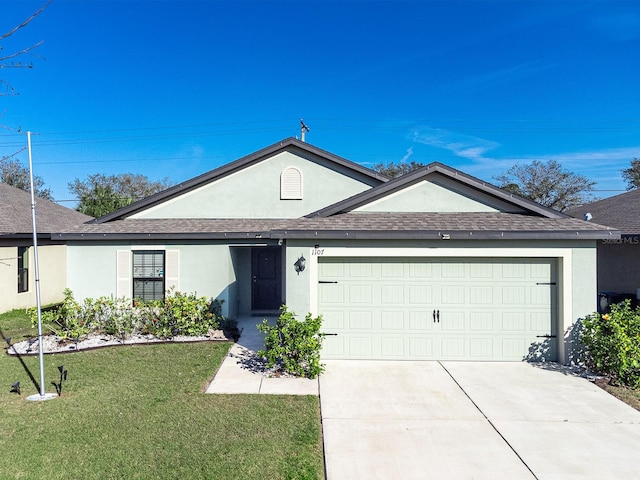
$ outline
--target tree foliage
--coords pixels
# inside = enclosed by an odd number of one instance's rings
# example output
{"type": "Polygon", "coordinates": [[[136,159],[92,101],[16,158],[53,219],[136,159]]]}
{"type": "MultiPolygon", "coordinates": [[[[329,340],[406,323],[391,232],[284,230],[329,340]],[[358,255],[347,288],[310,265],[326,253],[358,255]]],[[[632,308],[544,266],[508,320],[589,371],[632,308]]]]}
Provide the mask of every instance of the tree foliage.
{"type": "Polygon", "coordinates": [[[627,190],[631,190],[636,188],[640,188],[640,161],[638,158],[634,158],[631,162],[630,167],[622,170],[622,174],[623,178],[627,183],[627,190]]]}
{"type": "Polygon", "coordinates": [[[159,181],[151,181],[144,175],[128,173],[113,175],[98,174],[89,174],[85,180],[76,179],[68,185],[69,191],[80,200],[76,210],[94,217],[100,217],[148,196],[163,190],[171,186],[171,182],[166,178],[159,181]]]}
{"type": "MultiPolygon", "coordinates": [[[[45,10],[52,0],[48,0],[45,4],[24,21],[10,30],[0,35],[0,70],[8,68],[32,68],[32,63],[22,61],[21,58],[26,55],[33,55],[33,50],[40,46],[44,42],[41,41],[26,47],[4,53],[2,45],[2,42],[13,35],[19,30],[25,27],[37,16],[45,10]]],[[[16,94],[15,90],[11,84],[6,80],[0,79],[0,96],[5,95],[12,95],[16,94]]]]}
{"type": "Polygon", "coordinates": [[[493,178],[498,181],[501,188],[536,202],[542,205],[559,211],[563,211],[573,207],[579,206],[594,200],[591,192],[596,182],[592,181],[585,177],[563,169],[561,165],[555,160],[550,160],[546,162],[535,160],[529,164],[516,164],[504,173],[493,178]]]}
{"type": "MultiPolygon", "coordinates": [[[[22,165],[18,160],[6,158],[0,159],[0,181],[7,184],[25,191],[30,192],[30,174],[29,169],[22,165]]],[[[33,179],[34,187],[34,194],[39,197],[49,200],[53,200],[51,190],[47,188],[42,188],[45,182],[40,176],[34,175],[33,179]]]]}
{"type": "Polygon", "coordinates": [[[391,162],[387,164],[383,163],[379,163],[373,166],[373,170],[386,176],[392,178],[396,178],[410,172],[420,168],[424,166],[424,164],[413,161],[409,162],[411,163],[403,162],[397,163],[391,162]]]}

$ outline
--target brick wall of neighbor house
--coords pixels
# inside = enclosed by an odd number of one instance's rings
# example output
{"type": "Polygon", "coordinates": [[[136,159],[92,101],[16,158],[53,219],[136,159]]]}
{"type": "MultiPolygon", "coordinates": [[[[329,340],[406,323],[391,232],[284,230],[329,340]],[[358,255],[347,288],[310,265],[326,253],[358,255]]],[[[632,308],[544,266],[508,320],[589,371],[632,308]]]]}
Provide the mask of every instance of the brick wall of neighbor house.
{"type": "Polygon", "coordinates": [[[635,295],[640,287],[640,235],[626,237],[620,240],[607,240],[599,242],[598,247],[598,292],[605,292],[635,295]]]}
{"type": "MultiPolygon", "coordinates": [[[[29,248],[29,286],[28,291],[18,294],[17,275],[17,247],[0,247],[0,292],[0,313],[14,309],[34,307],[36,305],[34,252],[33,247],[29,248]]],[[[51,246],[39,246],[38,251],[40,285],[42,306],[58,302],[63,299],[63,292],[66,285],[66,247],[62,245],[55,245],[51,246]]]]}

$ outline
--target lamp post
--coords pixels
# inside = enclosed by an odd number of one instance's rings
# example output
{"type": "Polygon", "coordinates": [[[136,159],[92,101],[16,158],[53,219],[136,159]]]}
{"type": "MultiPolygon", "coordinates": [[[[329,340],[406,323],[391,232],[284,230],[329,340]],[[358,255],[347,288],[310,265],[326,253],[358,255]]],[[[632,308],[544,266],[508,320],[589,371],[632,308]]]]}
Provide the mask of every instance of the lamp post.
{"type": "Polygon", "coordinates": [[[35,394],[27,397],[28,400],[35,401],[48,400],[57,397],[53,394],[49,394],[45,393],[44,367],[44,352],[42,328],[41,307],[40,282],[39,276],[38,257],[36,222],[35,201],[32,160],[31,139],[31,132],[27,131],[30,181],[31,199],[32,221],[34,256],[34,260],[36,299],[38,327],[39,353],[40,379],[40,390],[39,394],[35,394]]]}

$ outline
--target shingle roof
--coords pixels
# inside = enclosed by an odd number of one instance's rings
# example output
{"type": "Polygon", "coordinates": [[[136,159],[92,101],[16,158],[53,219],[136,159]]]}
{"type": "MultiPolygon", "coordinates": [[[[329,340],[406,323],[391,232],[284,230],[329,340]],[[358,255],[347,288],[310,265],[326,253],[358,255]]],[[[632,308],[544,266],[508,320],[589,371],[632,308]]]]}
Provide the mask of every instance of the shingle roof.
{"type": "Polygon", "coordinates": [[[610,226],[620,230],[623,235],[636,235],[640,234],[640,189],[635,189],[630,191],[569,210],[567,213],[576,218],[583,219],[586,213],[590,213],[592,216],[591,222],[597,223],[610,226]]]}
{"type": "MultiPolygon", "coordinates": [[[[0,182],[0,236],[9,236],[32,235],[32,222],[31,199],[30,193],[0,182]]],[[[39,233],[52,233],[67,229],[93,219],[92,217],[62,206],[48,200],[36,198],[36,228],[39,233]]]]}
{"type": "Polygon", "coordinates": [[[303,238],[344,239],[439,239],[446,233],[452,239],[475,239],[498,238],[537,239],[544,238],[567,239],[586,239],[619,238],[619,232],[614,229],[572,218],[552,218],[506,213],[390,213],[356,212],[323,217],[288,219],[127,219],[98,224],[93,223],[81,225],[54,236],[53,238],[83,240],[110,239],[257,239],[303,238]]]}

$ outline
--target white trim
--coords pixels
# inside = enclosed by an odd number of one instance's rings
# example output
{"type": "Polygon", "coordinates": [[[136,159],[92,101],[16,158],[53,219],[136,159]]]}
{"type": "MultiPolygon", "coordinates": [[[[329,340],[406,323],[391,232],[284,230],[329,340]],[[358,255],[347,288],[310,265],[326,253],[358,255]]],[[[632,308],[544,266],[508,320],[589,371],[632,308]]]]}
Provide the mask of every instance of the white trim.
{"type": "Polygon", "coordinates": [[[307,265],[310,282],[310,311],[314,317],[318,315],[319,300],[318,295],[318,257],[410,257],[475,258],[554,258],[558,259],[558,305],[557,340],[558,358],[561,363],[566,363],[566,354],[564,334],[573,323],[572,272],[572,249],[568,248],[421,248],[403,248],[395,250],[391,248],[310,248],[307,265]]]}
{"type": "Polygon", "coordinates": [[[165,250],[165,273],[164,271],[165,279],[165,293],[169,291],[173,288],[177,291],[179,291],[180,250],[165,250]]]}
{"type": "Polygon", "coordinates": [[[116,255],[116,298],[126,298],[130,299],[132,296],[132,269],[131,250],[117,250],[116,255]]]}

